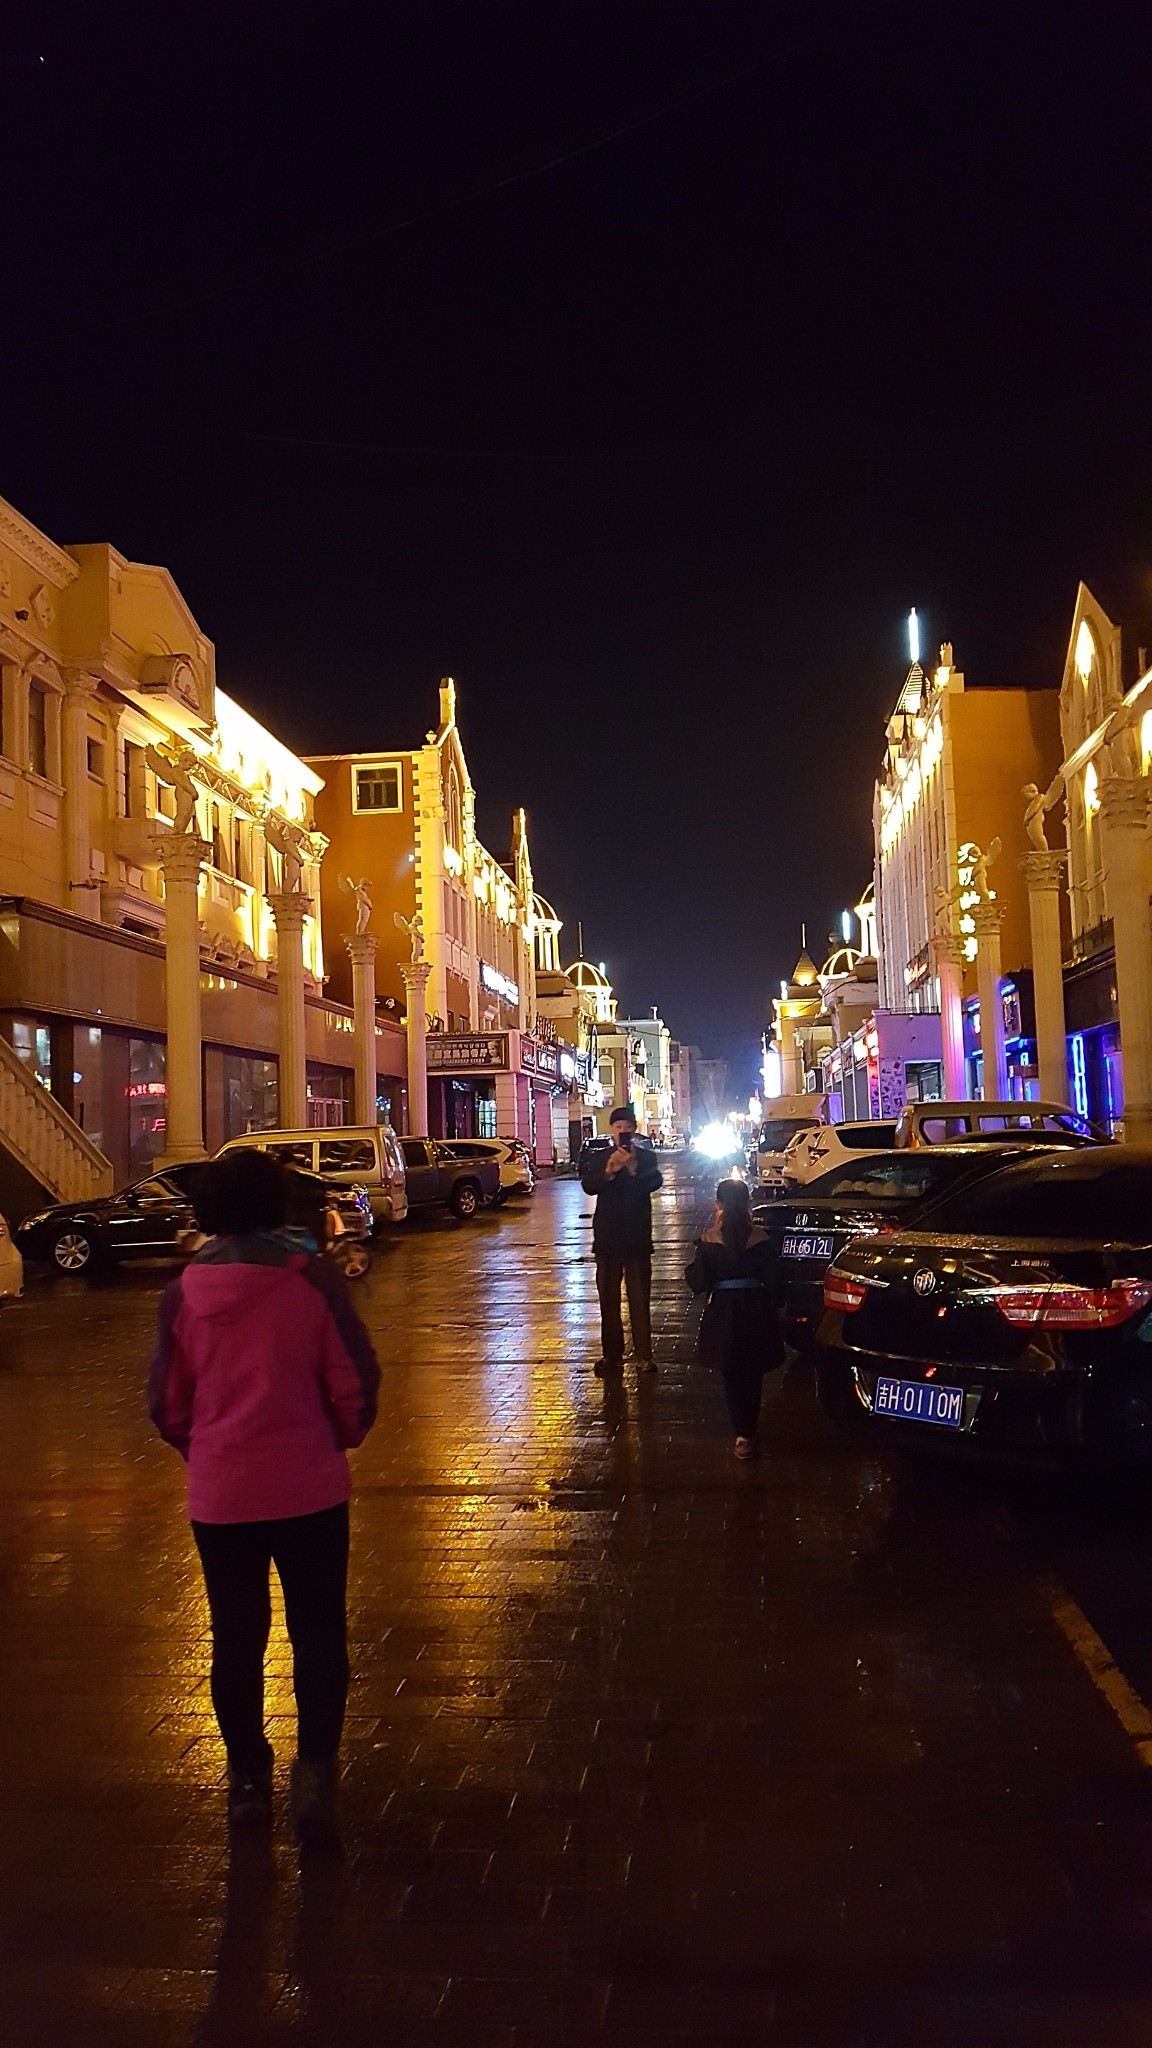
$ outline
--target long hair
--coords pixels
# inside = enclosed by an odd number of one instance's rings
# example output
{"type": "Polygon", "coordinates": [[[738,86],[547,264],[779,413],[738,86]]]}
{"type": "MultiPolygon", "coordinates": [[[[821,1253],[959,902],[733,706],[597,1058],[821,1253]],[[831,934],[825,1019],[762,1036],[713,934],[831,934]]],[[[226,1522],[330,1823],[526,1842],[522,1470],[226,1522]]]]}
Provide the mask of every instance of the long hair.
{"type": "Polygon", "coordinates": [[[743,1180],[725,1179],[717,1185],[716,1200],[721,1212],[721,1233],[724,1244],[733,1251],[742,1251],[748,1243],[754,1228],[749,1187],[743,1180]]]}

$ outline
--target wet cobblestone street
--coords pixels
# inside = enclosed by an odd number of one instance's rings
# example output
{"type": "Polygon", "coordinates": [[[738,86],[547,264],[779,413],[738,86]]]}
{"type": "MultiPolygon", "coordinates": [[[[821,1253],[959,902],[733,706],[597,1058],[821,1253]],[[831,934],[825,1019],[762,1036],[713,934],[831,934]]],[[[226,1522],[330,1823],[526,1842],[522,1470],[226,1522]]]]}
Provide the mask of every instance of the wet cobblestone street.
{"type": "Polygon", "coordinates": [[[691,1364],[692,1324],[682,1271],[700,1192],[681,1168],[660,1198],[654,1306],[658,1376],[605,1386],[592,1375],[598,1348],[588,1202],[570,1179],[543,1184],[532,1202],[461,1226],[445,1220],[395,1231],[357,1295],[384,1368],[380,1422],[354,1463],[351,1706],[344,1757],[345,1859],[299,1866],[281,1810],[294,1721],[282,1631],[274,1633],[269,1694],[280,1804],[273,1841],[226,1842],[219,1747],[208,1701],[206,1619],[183,1507],[183,1468],[149,1431],[142,1385],[161,1275],[144,1269],[95,1284],[33,1280],[24,1304],[0,1317],[0,1616],[3,1668],[0,1798],[0,2038],[12,2048],[223,2048],[223,2044],[466,2044],[473,2048],[775,2043],[791,2048],[1128,2048],[1152,2028],[1152,1799],[1131,1745],[1054,1625],[1044,1587],[1056,1540],[1042,1510],[1019,1515],[1000,1486],[872,1458],[827,1430],[802,1362],[769,1389],[759,1462],[734,1462],[718,1389],[691,1364]]]}

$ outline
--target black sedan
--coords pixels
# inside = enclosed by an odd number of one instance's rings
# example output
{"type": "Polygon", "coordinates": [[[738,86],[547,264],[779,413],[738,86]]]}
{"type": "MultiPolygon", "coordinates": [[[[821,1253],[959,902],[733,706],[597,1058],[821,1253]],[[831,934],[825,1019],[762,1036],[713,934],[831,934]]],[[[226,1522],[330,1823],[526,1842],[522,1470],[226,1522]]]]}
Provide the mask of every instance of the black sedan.
{"type": "Polygon", "coordinates": [[[766,1230],[775,1256],[775,1297],[789,1342],[798,1350],[808,1347],[824,1312],[823,1278],[829,1264],[853,1238],[882,1235],[909,1228],[930,1212],[935,1202],[1002,1168],[1009,1160],[1036,1156],[1036,1144],[1020,1148],[1002,1140],[997,1147],[951,1144],[930,1149],[883,1152],[842,1163],[785,1198],[753,1205],[757,1223],[766,1230]]]}
{"type": "Polygon", "coordinates": [[[1152,1148],[1108,1146],[1021,1161],[957,1190],[932,1208],[929,1227],[852,1243],[839,1253],[826,1274],[817,1371],[819,1397],[836,1421],[909,1446],[938,1446],[966,1456],[1011,1456],[1053,1465],[1152,1457],[1152,1148]]]}
{"type": "MultiPolygon", "coordinates": [[[[128,1259],[181,1257],[197,1243],[190,1193],[191,1182],[203,1169],[202,1163],[192,1162],[166,1168],[109,1196],[78,1203],[57,1205],[26,1218],[12,1235],[25,1259],[44,1260],[60,1273],[79,1274],[128,1259]]],[[[359,1240],[371,1233],[371,1207],[362,1187],[330,1186],[309,1175],[297,1175],[298,1183],[312,1187],[339,1213],[347,1238],[359,1240]]]]}

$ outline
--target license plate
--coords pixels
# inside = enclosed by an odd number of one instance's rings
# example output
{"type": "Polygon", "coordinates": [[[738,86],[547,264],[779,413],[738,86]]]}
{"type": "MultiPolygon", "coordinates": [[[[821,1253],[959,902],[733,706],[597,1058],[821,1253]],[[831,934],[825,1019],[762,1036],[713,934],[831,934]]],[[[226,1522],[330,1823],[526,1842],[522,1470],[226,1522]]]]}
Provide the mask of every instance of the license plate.
{"type": "Polygon", "coordinates": [[[782,1242],[782,1257],[803,1259],[816,1259],[828,1262],[834,1257],[835,1239],[833,1234],[809,1234],[789,1233],[784,1235],[782,1242]]]}
{"type": "Polygon", "coordinates": [[[872,1406],[876,1414],[897,1419],[919,1421],[956,1429],[962,1426],[964,1409],[963,1390],[931,1382],[911,1381],[885,1377],[878,1377],[872,1406]]]}

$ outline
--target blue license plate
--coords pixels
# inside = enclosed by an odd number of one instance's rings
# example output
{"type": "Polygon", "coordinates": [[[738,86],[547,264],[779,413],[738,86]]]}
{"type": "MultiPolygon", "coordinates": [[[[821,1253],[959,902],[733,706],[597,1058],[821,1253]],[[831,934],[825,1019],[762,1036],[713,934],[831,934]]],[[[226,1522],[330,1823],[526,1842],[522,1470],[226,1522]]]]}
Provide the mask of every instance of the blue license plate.
{"type": "Polygon", "coordinates": [[[788,1233],[783,1236],[781,1255],[786,1258],[817,1259],[828,1263],[834,1257],[835,1239],[832,1234],[810,1234],[788,1233]]]}
{"type": "Polygon", "coordinates": [[[925,1422],[958,1429],[963,1423],[964,1401],[963,1390],[934,1383],[878,1377],[873,1402],[874,1414],[895,1419],[925,1422]]]}

